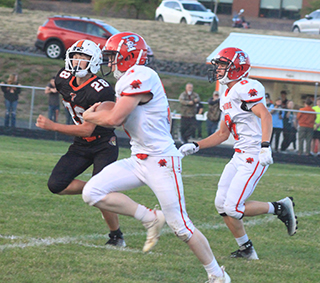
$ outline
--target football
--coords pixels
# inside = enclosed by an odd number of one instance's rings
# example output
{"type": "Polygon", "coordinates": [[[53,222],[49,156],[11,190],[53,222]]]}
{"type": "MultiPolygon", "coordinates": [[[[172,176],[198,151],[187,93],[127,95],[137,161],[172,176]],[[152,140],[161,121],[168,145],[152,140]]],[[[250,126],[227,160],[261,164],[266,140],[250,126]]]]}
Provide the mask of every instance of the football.
{"type": "Polygon", "coordinates": [[[96,111],[106,110],[110,110],[114,107],[115,103],[116,102],[110,101],[105,101],[101,103],[96,109],[96,111]]]}

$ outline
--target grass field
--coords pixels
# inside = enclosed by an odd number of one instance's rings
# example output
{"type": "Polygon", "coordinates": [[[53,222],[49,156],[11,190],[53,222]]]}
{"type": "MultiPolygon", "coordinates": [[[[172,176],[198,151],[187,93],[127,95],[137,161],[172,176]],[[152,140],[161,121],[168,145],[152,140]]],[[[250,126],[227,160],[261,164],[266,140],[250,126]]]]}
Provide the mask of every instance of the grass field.
{"type": "MultiPolygon", "coordinates": [[[[68,149],[69,143],[17,138],[1,136],[0,159],[1,193],[0,200],[0,282],[15,283],[63,283],[67,282],[78,283],[110,283],[117,282],[152,283],[156,282],[177,283],[205,282],[207,278],[203,268],[185,244],[179,241],[166,225],[159,242],[152,252],[144,255],[141,250],[145,239],[145,230],[139,222],[132,218],[120,216],[121,227],[128,247],[120,249],[105,247],[107,230],[98,210],[85,204],[80,196],[57,196],[50,193],[45,185],[51,170],[59,158],[68,149]]],[[[289,237],[283,224],[272,215],[245,219],[248,234],[253,241],[260,259],[259,261],[250,261],[230,259],[229,254],[237,248],[234,240],[215,210],[213,201],[217,183],[224,166],[228,160],[211,157],[190,156],[183,160],[183,175],[188,213],[193,222],[207,237],[219,263],[225,266],[234,283],[267,283],[272,282],[283,283],[320,282],[319,228],[320,214],[319,202],[320,196],[320,181],[319,168],[277,164],[272,165],[260,182],[252,198],[263,201],[274,201],[287,196],[293,196],[296,203],[296,213],[299,218],[298,232],[294,237],[289,237]]],[[[126,193],[133,199],[153,208],[157,202],[152,192],[146,186],[126,193]]],[[[129,150],[120,148],[121,159],[130,155],[129,150]]],[[[81,177],[86,180],[90,178],[90,171],[86,171],[81,177]]]]}

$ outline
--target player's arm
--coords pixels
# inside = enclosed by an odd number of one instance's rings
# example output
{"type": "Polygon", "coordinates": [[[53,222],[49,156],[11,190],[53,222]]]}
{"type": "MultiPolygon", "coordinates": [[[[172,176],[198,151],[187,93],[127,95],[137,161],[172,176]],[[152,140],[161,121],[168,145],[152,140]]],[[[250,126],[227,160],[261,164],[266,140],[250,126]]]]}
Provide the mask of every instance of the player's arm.
{"type": "Polygon", "coordinates": [[[273,126],[272,125],[272,117],[270,113],[266,107],[261,103],[259,103],[254,106],[251,109],[254,114],[261,119],[262,134],[262,138],[261,142],[270,142],[271,137],[272,133],[273,126]]]}
{"type": "Polygon", "coordinates": [[[199,146],[200,149],[202,149],[216,146],[227,140],[229,138],[230,132],[224,121],[221,121],[219,130],[214,133],[206,138],[197,142],[199,146]]]}
{"type": "Polygon", "coordinates": [[[220,121],[220,129],[216,132],[208,137],[202,140],[197,143],[187,143],[183,145],[179,148],[180,153],[184,156],[186,156],[197,152],[201,149],[212,147],[213,147],[220,144],[224,141],[228,139],[230,132],[224,121],[220,121]]]}
{"type": "Polygon", "coordinates": [[[91,135],[94,130],[96,126],[96,125],[85,121],[81,124],[75,125],[68,125],[54,122],[42,115],[39,115],[37,119],[36,126],[43,129],[53,131],[55,131],[63,134],[75,136],[86,137],[91,136],[91,135]]]}
{"type": "Polygon", "coordinates": [[[106,127],[116,127],[122,125],[127,117],[135,108],[141,102],[146,102],[150,99],[150,95],[146,94],[136,94],[138,95],[124,96],[117,100],[117,101],[112,109],[106,110],[104,109],[99,111],[99,104],[94,105],[88,109],[83,113],[83,117],[85,121],[98,125],[106,127]]]}

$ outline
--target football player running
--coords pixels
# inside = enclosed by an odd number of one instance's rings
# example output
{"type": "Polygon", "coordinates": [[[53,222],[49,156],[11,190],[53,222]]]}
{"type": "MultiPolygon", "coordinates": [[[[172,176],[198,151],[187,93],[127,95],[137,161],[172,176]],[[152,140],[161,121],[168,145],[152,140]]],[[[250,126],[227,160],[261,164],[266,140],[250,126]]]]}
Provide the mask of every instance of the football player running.
{"type": "Polygon", "coordinates": [[[227,273],[218,264],[205,237],[193,224],[189,218],[186,210],[181,171],[181,160],[182,156],[176,147],[170,133],[170,114],[168,100],[160,79],[156,72],[145,65],[147,58],[147,46],[143,38],[135,33],[126,32],[117,34],[109,38],[103,50],[103,56],[117,80],[115,88],[117,100],[112,110],[101,109],[97,103],[83,113],[83,118],[88,122],[107,127],[123,125],[130,138],[131,150],[131,158],[119,160],[107,166],[98,174],[92,177],[85,186],[83,192],[83,199],[88,204],[120,214],[130,216],[142,222],[147,231],[147,239],[143,248],[143,252],[148,252],[155,246],[159,238],[161,230],[166,221],[177,237],[186,243],[198,258],[207,272],[210,282],[226,283],[231,281],[227,273]],[[160,204],[162,210],[151,210],[137,203],[121,192],[129,190],[144,185],[149,186],[156,196],[160,204]]]}
{"type": "MultiPolygon", "coordinates": [[[[60,70],[56,76],[55,84],[57,89],[62,96],[63,103],[73,119],[74,125],[68,125],[56,123],[41,115],[37,119],[36,126],[43,129],[58,132],[63,134],[75,136],[73,144],[69,148],[66,154],[62,156],[54,168],[49,179],[48,186],[51,192],[60,195],[68,195],[81,194],[84,186],[86,182],[75,178],[93,164],[93,175],[97,174],[107,165],[117,160],[118,156],[118,148],[117,139],[113,128],[104,128],[88,122],[84,121],[82,117],[83,112],[96,102],[107,101],[114,101],[115,97],[114,90],[105,79],[100,78],[95,74],[99,71],[102,60],[101,49],[93,42],[89,40],[79,40],[70,47],[66,52],[65,67],[60,70]]],[[[121,232],[117,215],[107,211],[101,210],[103,216],[110,230],[109,239],[106,244],[116,246],[124,247],[125,243],[121,232]]]]}
{"type": "Polygon", "coordinates": [[[215,133],[197,143],[189,143],[178,148],[184,156],[195,153],[202,149],[216,146],[227,140],[231,132],[234,138],[234,156],[225,167],[218,184],[218,188],[215,199],[215,205],[218,212],[223,218],[226,224],[232,233],[239,247],[235,252],[231,253],[231,258],[245,258],[251,260],[259,259],[251,241],[246,233],[242,220],[244,216],[254,216],[264,214],[274,214],[285,223],[289,236],[296,234],[297,223],[293,207],[293,197],[287,197],[275,202],[269,202],[247,201],[256,187],[259,181],[266,171],[269,165],[273,163],[271,148],[269,143],[272,131],[272,118],[265,105],[265,90],[262,84],[256,80],[247,78],[251,67],[248,55],[239,48],[225,48],[220,51],[212,61],[213,67],[209,73],[209,80],[218,81],[223,85],[227,85],[227,90],[220,98],[220,108],[222,112],[222,119],[219,130],[215,133]]]}

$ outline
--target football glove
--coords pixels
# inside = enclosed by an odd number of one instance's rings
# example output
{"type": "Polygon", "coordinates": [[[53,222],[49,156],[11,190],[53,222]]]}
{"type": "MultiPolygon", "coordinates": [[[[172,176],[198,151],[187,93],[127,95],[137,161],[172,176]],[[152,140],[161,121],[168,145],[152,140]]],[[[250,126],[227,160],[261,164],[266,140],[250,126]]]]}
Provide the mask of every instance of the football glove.
{"type": "Polygon", "coordinates": [[[184,156],[187,156],[195,153],[199,151],[199,149],[200,149],[198,144],[194,142],[192,143],[187,143],[183,145],[179,148],[180,153],[184,156]]]}
{"type": "Polygon", "coordinates": [[[259,161],[262,166],[266,166],[272,164],[273,164],[272,151],[270,146],[268,142],[265,142],[265,146],[263,142],[262,145],[262,147],[259,154],[259,161]]]}

